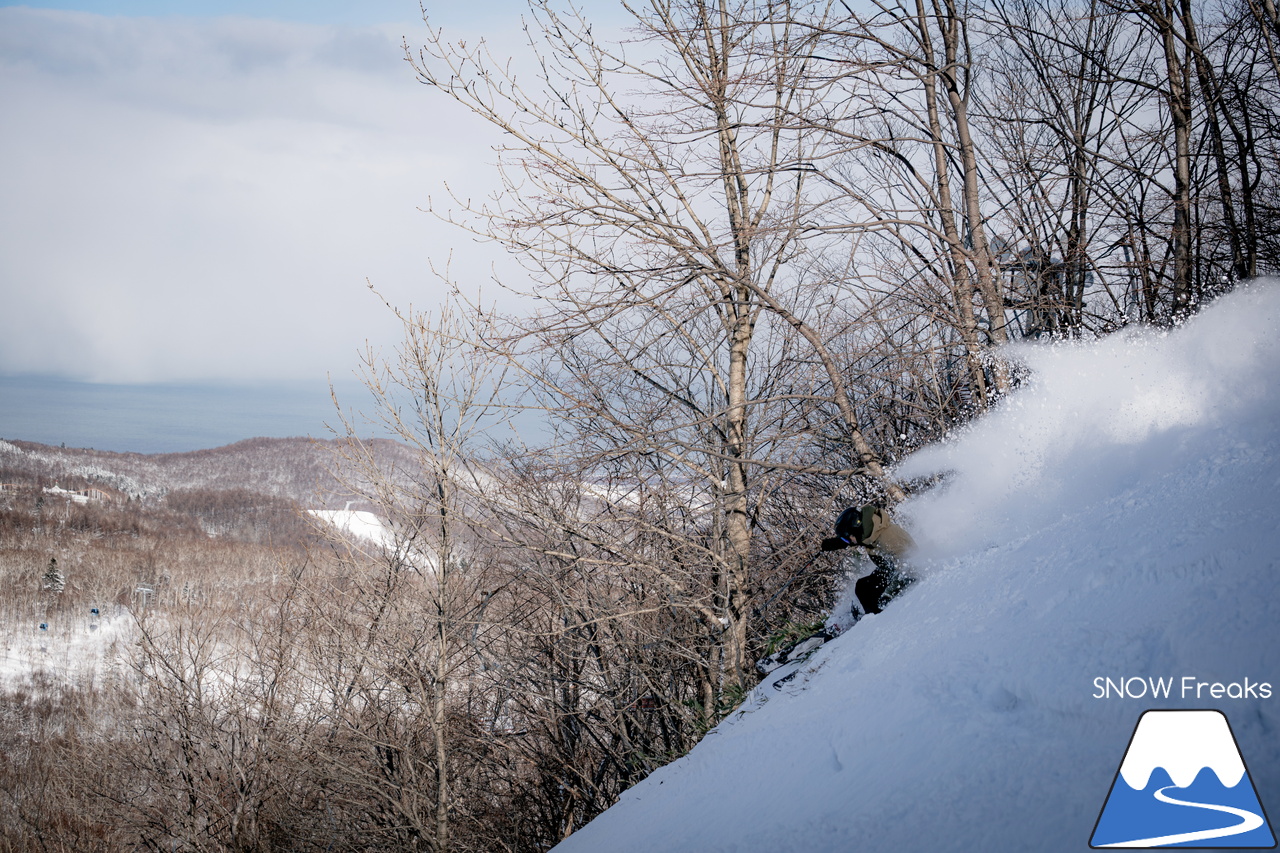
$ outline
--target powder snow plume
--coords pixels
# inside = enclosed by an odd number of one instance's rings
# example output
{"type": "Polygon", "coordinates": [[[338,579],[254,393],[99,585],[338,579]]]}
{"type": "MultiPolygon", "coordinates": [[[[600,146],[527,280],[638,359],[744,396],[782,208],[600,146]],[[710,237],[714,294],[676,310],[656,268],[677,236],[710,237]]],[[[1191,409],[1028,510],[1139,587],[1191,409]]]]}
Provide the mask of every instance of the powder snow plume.
{"type": "MultiPolygon", "coordinates": [[[[1142,474],[1173,470],[1206,447],[1229,443],[1239,429],[1270,428],[1280,414],[1280,396],[1270,390],[1280,372],[1280,282],[1264,282],[1240,289],[1172,331],[1132,328],[1096,342],[1013,346],[1008,354],[1031,370],[1030,381],[975,424],[905,460],[895,472],[901,478],[946,473],[946,482],[904,507],[931,556],[955,555],[1020,536],[1063,518],[1073,518],[1087,505],[1124,489],[1142,474]]],[[[1168,518],[1171,527],[1194,523],[1195,507],[1168,518]]]]}

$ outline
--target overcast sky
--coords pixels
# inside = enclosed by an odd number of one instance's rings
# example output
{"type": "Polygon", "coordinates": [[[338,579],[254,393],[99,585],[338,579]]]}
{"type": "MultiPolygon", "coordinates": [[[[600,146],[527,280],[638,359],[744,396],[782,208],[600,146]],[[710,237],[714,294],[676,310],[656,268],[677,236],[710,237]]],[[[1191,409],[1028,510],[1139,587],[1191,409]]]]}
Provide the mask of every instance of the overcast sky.
{"type": "MultiPolygon", "coordinates": [[[[472,194],[492,185],[488,132],[416,81],[403,58],[401,39],[417,44],[425,34],[416,0],[174,2],[113,0],[0,7],[0,376],[41,375],[114,383],[307,379],[351,372],[365,340],[387,349],[400,341],[397,323],[365,286],[366,278],[396,304],[430,308],[440,295],[427,263],[457,249],[464,275],[480,280],[489,252],[417,210],[443,191],[444,180],[472,194]]],[[[512,0],[444,4],[431,16],[460,37],[514,39],[523,3],[512,0]]]]}

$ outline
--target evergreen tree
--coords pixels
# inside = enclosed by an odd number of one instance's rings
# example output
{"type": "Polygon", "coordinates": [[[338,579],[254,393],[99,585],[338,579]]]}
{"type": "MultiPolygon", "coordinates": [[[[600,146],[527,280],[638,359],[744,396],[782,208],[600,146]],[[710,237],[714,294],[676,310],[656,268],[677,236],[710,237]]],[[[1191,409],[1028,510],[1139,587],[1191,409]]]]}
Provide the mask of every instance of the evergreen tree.
{"type": "Polygon", "coordinates": [[[66,582],[64,575],[58,567],[56,558],[51,558],[47,569],[42,578],[42,589],[55,595],[61,594],[65,588],[66,582]]]}

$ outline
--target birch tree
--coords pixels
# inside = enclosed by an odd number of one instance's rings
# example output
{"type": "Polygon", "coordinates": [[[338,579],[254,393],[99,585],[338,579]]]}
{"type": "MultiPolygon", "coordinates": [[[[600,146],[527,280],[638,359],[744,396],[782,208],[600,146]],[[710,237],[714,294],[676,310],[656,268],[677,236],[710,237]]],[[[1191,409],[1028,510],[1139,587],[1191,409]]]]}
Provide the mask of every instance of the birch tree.
{"type": "MultiPolygon", "coordinates": [[[[507,192],[493,204],[440,213],[511,250],[525,266],[544,310],[518,321],[502,345],[516,351],[539,405],[558,414],[564,453],[584,478],[608,480],[611,466],[625,458],[656,460],[667,488],[676,483],[699,505],[712,533],[700,545],[698,577],[713,582],[702,596],[672,587],[712,637],[724,684],[742,685],[748,674],[749,617],[760,588],[751,545],[763,498],[789,463],[783,446],[790,395],[769,364],[787,331],[821,343],[810,308],[815,283],[802,277],[816,225],[837,216],[847,197],[816,179],[846,145],[803,118],[826,96],[809,67],[820,27],[797,24],[825,14],[819,3],[670,0],[632,9],[632,38],[621,46],[603,42],[584,19],[558,13],[545,1],[531,4],[528,32],[539,75],[534,87],[485,54],[483,46],[451,44],[438,29],[412,60],[420,78],[503,132],[498,164],[507,192]]],[[[857,459],[855,474],[886,480],[880,460],[856,421],[838,364],[828,358],[821,397],[836,404],[857,459]]],[[[624,492],[644,491],[646,480],[637,473],[624,492]]]]}

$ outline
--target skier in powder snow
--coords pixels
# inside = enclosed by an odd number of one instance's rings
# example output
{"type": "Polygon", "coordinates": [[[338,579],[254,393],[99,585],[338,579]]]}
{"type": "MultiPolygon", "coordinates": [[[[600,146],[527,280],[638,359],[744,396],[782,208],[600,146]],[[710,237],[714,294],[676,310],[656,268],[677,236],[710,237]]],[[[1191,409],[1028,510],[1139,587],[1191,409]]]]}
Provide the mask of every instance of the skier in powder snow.
{"type": "MultiPolygon", "coordinates": [[[[848,508],[838,518],[835,527],[836,536],[822,540],[821,550],[827,552],[852,547],[862,547],[875,566],[875,571],[855,582],[853,591],[862,609],[852,608],[848,620],[834,613],[821,630],[758,661],[756,666],[761,675],[766,675],[783,665],[801,659],[860,619],[863,613],[871,614],[880,613],[887,604],[913,582],[913,578],[903,572],[901,566],[904,556],[915,546],[911,536],[901,527],[892,521],[887,510],[875,505],[848,508]]],[[[795,676],[792,672],[783,682],[795,676]]]]}
{"type": "Polygon", "coordinates": [[[855,582],[855,594],[864,612],[870,614],[877,613],[913,581],[900,570],[903,558],[914,546],[914,541],[908,532],[892,521],[887,510],[878,506],[869,504],[860,508],[851,506],[838,517],[835,527],[836,536],[822,540],[821,550],[825,552],[852,547],[863,547],[876,568],[872,573],[855,582]]]}

